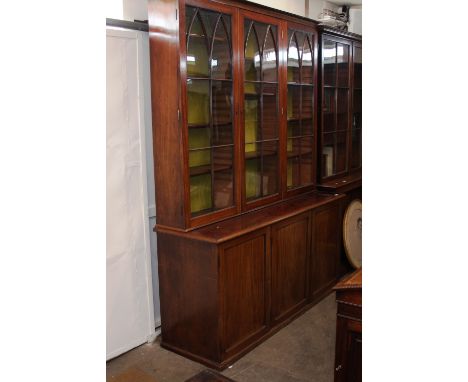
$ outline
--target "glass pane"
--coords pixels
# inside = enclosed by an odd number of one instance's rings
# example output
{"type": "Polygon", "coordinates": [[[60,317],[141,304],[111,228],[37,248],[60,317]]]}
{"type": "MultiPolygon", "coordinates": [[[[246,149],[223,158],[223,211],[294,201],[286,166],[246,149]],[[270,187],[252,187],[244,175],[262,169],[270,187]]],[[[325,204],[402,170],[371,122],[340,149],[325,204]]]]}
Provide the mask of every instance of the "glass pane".
{"type": "Polygon", "coordinates": [[[338,89],[337,98],[337,131],[348,129],[348,97],[349,89],[338,89]]]}
{"type": "Polygon", "coordinates": [[[257,36],[255,27],[249,20],[245,20],[244,28],[246,41],[245,46],[245,60],[244,64],[245,76],[245,80],[260,81],[261,77],[260,70],[260,50],[257,36]]]}
{"type": "Polygon", "coordinates": [[[287,187],[290,188],[294,188],[300,185],[300,174],[299,157],[293,157],[288,159],[287,172],[287,187]]]}
{"type": "Polygon", "coordinates": [[[352,141],[351,156],[351,167],[353,168],[357,168],[361,167],[362,145],[362,133],[361,129],[356,129],[351,132],[352,138],[351,136],[352,141]]]}
{"type": "Polygon", "coordinates": [[[289,31],[288,34],[289,41],[288,56],[287,73],[288,77],[287,82],[300,82],[300,78],[299,55],[299,49],[297,44],[296,35],[295,31],[289,31]]]}
{"type": "Polygon", "coordinates": [[[262,116],[263,120],[261,136],[261,139],[265,140],[268,139],[273,139],[278,137],[278,101],[277,84],[263,84],[263,114],[262,116]]]}
{"type": "Polygon", "coordinates": [[[336,145],[335,172],[339,173],[347,170],[347,132],[343,132],[341,133],[336,133],[336,145]]]}
{"type": "Polygon", "coordinates": [[[287,90],[287,117],[288,121],[293,120],[300,120],[300,95],[301,87],[296,85],[288,85],[287,90]]]}
{"type": "Polygon", "coordinates": [[[210,123],[209,112],[209,80],[195,80],[187,79],[187,99],[188,103],[187,108],[187,117],[189,126],[194,125],[206,125],[210,123]]]}
{"type": "Polygon", "coordinates": [[[211,65],[212,74],[212,78],[232,78],[231,73],[232,67],[231,60],[230,35],[230,31],[227,27],[225,20],[227,20],[231,17],[227,16],[222,16],[219,20],[214,38],[211,65]]]}
{"type": "Polygon", "coordinates": [[[324,40],[323,47],[323,71],[324,85],[335,86],[336,82],[336,45],[334,41],[324,40]]]}
{"type": "Polygon", "coordinates": [[[276,141],[262,143],[263,169],[263,176],[262,180],[263,184],[263,196],[274,194],[278,192],[278,142],[276,141]]]}
{"type": "Polygon", "coordinates": [[[198,174],[201,172],[209,172],[211,163],[211,149],[204,149],[202,150],[189,150],[189,165],[191,174],[198,174]],[[207,166],[209,168],[204,168],[207,166]]]}
{"type": "Polygon", "coordinates": [[[362,86],[362,49],[359,47],[354,47],[354,87],[357,88],[361,88],[362,86]]]}
{"type": "Polygon", "coordinates": [[[226,147],[214,149],[213,152],[214,179],[213,183],[214,199],[214,208],[217,209],[225,208],[233,205],[233,149],[232,146],[226,147]]]}
{"type": "Polygon", "coordinates": [[[212,205],[211,194],[211,175],[209,172],[208,174],[196,175],[190,177],[190,200],[191,212],[194,213],[200,212],[206,210],[211,209],[212,205]]]}
{"type": "Polygon", "coordinates": [[[209,147],[211,144],[211,140],[210,127],[209,126],[205,127],[189,127],[188,131],[189,133],[189,149],[196,149],[209,147]]]}
{"type": "Polygon", "coordinates": [[[276,28],[275,26],[270,26],[266,39],[265,44],[263,50],[263,56],[262,67],[263,81],[277,81],[277,65],[276,28]]]}
{"type": "Polygon", "coordinates": [[[334,168],[334,154],[335,148],[334,150],[335,143],[334,145],[335,133],[329,133],[323,134],[322,149],[322,170],[321,172],[325,178],[332,175],[335,173],[334,168]]]}
{"type": "Polygon", "coordinates": [[[303,86],[301,87],[302,91],[302,108],[301,117],[302,119],[306,118],[311,119],[313,116],[313,87],[309,86],[303,86]]]}
{"type": "Polygon", "coordinates": [[[322,126],[324,132],[332,131],[336,131],[335,120],[335,88],[324,88],[323,110],[322,111],[322,126]]]}
{"type": "Polygon", "coordinates": [[[304,42],[304,46],[302,56],[302,70],[301,68],[302,75],[301,77],[302,83],[313,83],[313,56],[312,37],[307,36],[304,42]]]}
{"type": "Polygon", "coordinates": [[[245,176],[246,196],[247,200],[255,199],[261,196],[261,187],[260,189],[261,184],[260,180],[261,176],[260,177],[261,171],[261,157],[253,157],[255,158],[246,159],[245,166],[245,176]]]}
{"type": "Polygon", "coordinates": [[[301,121],[299,120],[288,120],[288,134],[287,132],[288,137],[300,136],[300,125],[301,121]]]}
{"type": "Polygon", "coordinates": [[[349,87],[349,46],[347,45],[337,43],[337,59],[338,65],[337,63],[338,71],[338,86],[349,87]]]}
{"type": "Polygon", "coordinates": [[[187,37],[187,75],[190,77],[209,77],[209,63],[208,65],[209,49],[210,43],[199,12],[197,13],[187,37]]]}
{"type": "Polygon", "coordinates": [[[300,155],[301,151],[301,139],[299,138],[289,138],[287,142],[287,146],[288,158],[297,157],[300,155]]]}
{"type": "Polygon", "coordinates": [[[299,139],[301,140],[300,147],[301,147],[300,151],[301,155],[311,155],[313,152],[313,137],[304,137],[299,139]]]}
{"type": "Polygon", "coordinates": [[[302,125],[302,135],[313,135],[314,133],[313,124],[313,120],[311,119],[302,119],[301,123],[302,125]]]}
{"type": "Polygon", "coordinates": [[[261,117],[260,112],[261,112],[260,105],[260,90],[261,86],[259,84],[245,83],[244,92],[244,109],[245,143],[246,141],[245,150],[247,152],[256,151],[257,149],[255,141],[257,141],[260,134],[260,121],[261,117]]]}
{"type": "Polygon", "coordinates": [[[313,155],[312,153],[310,154],[301,156],[300,159],[301,164],[300,169],[300,178],[301,186],[304,186],[313,183],[313,170],[314,172],[313,165],[313,155]]]}
{"type": "MultiPolygon", "coordinates": [[[[220,125],[232,125],[232,83],[229,81],[218,81],[212,80],[212,119],[213,123],[214,135],[215,139],[219,140],[217,135],[214,133],[219,130],[214,128],[220,125]]],[[[232,132],[231,134],[231,139],[227,143],[232,143],[232,132]]]]}

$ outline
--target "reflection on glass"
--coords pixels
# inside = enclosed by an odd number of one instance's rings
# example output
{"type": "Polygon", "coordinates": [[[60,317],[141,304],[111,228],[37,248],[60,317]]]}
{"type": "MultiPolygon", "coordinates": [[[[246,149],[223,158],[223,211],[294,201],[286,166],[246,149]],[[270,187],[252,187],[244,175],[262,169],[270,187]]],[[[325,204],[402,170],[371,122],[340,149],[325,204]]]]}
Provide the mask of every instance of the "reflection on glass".
{"type": "Polygon", "coordinates": [[[244,64],[245,76],[245,80],[252,81],[258,81],[261,79],[260,64],[260,47],[259,40],[257,34],[257,29],[252,21],[245,20],[245,32],[246,40],[244,57],[245,59],[244,64]]]}
{"type": "Polygon", "coordinates": [[[351,132],[352,137],[351,158],[351,167],[353,168],[357,168],[361,167],[362,147],[362,133],[361,129],[356,129],[351,132]]]}
{"type": "Polygon", "coordinates": [[[230,29],[229,22],[229,18],[225,18],[221,16],[218,22],[213,42],[213,46],[211,64],[212,77],[217,79],[222,78],[227,79],[231,79],[231,63],[229,31],[230,29]]]}
{"type": "Polygon", "coordinates": [[[209,44],[208,37],[205,31],[200,14],[198,11],[194,19],[189,33],[187,37],[187,72],[188,76],[197,77],[205,77],[209,76],[209,66],[208,62],[209,52],[209,44]]]}
{"type": "Polygon", "coordinates": [[[302,83],[308,83],[313,84],[313,45],[312,40],[308,35],[304,41],[304,45],[302,57],[302,67],[301,71],[302,83]]]}
{"type": "Polygon", "coordinates": [[[247,200],[255,199],[261,196],[260,188],[261,186],[261,158],[259,157],[254,158],[246,159],[245,164],[245,174],[246,192],[246,196],[247,200]]]}
{"type": "Polygon", "coordinates": [[[288,82],[300,82],[300,63],[299,65],[300,55],[299,48],[297,43],[296,34],[299,34],[300,32],[289,31],[289,38],[288,59],[287,68],[288,78],[288,82]]]}
{"type": "Polygon", "coordinates": [[[347,170],[347,132],[337,132],[336,135],[336,144],[335,148],[336,152],[335,165],[335,173],[339,173],[347,170]]]}
{"type": "Polygon", "coordinates": [[[324,85],[335,86],[336,82],[336,45],[334,41],[324,40],[322,53],[323,55],[323,71],[324,85]]]}
{"type": "Polygon", "coordinates": [[[263,81],[277,81],[277,58],[276,35],[276,26],[270,26],[267,35],[263,51],[262,69],[263,73],[263,81]]]}
{"type": "Polygon", "coordinates": [[[227,81],[218,81],[212,80],[212,111],[213,125],[227,124],[231,122],[232,118],[231,111],[232,113],[232,83],[227,81]]]}
{"type": "Polygon", "coordinates": [[[348,45],[337,43],[337,56],[338,78],[338,86],[345,87],[349,87],[349,47],[348,45]]]}

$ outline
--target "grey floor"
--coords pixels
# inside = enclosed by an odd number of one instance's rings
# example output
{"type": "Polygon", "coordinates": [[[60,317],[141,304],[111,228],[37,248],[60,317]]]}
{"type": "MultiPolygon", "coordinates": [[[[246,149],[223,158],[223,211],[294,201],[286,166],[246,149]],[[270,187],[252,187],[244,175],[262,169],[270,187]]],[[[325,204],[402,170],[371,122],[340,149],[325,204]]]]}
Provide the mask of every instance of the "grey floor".
{"type": "MultiPolygon", "coordinates": [[[[335,294],[333,293],[246,355],[221,374],[239,382],[260,382],[299,381],[332,382],[333,378],[336,320],[336,311],[335,294]]],[[[107,380],[116,382],[125,381],[141,382],[146,381],[159,381],[182,382],[201,371],[207,367],[170,352],[160,347],[158,342],[150,344],[145,344],[128,352],[123,355],[112,360],[107,363],[107,380]]]]}

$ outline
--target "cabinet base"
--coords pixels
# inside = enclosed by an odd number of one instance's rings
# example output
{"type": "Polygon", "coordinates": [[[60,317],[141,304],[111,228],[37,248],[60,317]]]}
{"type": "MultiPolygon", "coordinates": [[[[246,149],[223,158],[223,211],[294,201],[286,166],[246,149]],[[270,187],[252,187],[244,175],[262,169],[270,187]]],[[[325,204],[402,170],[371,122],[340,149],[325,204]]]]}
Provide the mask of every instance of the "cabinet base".
{"type": "Polygon", "coordinates": [[[313,301],[309,302],[292,314],[287,318],[273,327],[262,336],[257,339],[232,356],[220,362],[216,362],[185,350],[164,341],[164,334],[162,334],[161,347],[187,358],[216,370],[220,371],[224,370],[259,345],[306,312],[320,302],[326,297],[331,294],[336,283],[336,282],[332,284],[324,291],[315,297],[313,301]]]}

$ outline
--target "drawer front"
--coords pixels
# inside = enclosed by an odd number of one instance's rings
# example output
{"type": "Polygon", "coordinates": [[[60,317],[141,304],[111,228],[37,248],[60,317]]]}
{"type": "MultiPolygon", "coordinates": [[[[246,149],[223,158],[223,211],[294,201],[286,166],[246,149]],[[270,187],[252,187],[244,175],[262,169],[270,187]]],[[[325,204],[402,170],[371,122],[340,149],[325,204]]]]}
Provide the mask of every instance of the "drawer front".
{"type": "Polygon", "coordinates": [[[277,224],[272,227],[271,288],[271,312],[272,320],[276,322],[283,320],[296,311],[306,303],[307,293],[307,271],[309,248],[310,215],[306,213],[277,224]]]}
{"type": "Polygon", "coordinates": [[[250,234],[222,245],[220,249],[220,292],[222,315],[222,348],[223,358],[227,358],[259,337],[267,330],[269,313],[269,281],[270,245],[269,230],[265,229],[250,234]]]}

